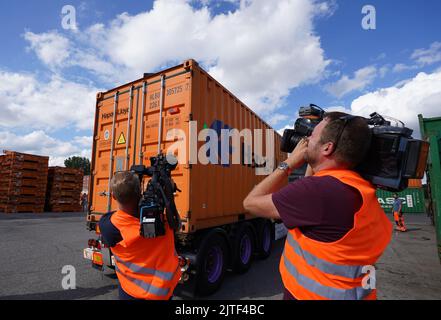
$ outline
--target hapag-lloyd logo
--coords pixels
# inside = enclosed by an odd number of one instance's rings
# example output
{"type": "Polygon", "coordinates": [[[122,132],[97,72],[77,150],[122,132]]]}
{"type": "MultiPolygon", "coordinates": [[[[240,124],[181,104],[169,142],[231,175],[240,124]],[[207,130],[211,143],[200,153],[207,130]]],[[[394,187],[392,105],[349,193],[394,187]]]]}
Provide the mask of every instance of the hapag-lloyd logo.
{"type": "MultiPolygon", "coordinates": [[[[274,143],[275,135],[273,129],[244,129],[240,131],[225,124],[219,120],[215,120],[209,128],[204,128],[198,132],[198,125],[197,121],[189,121],[189,137],[184,130],[175,128],[167,130],[166,141],[175,141],[166,151],[166,155],[173,155],[177,154],[177,160],[179,164],[187,164],[187,138],[189,151],[188,164],[202,164],[206,165],[211,164],[226,166],[233,164],[245,165],[254,167],[256,171],[256,175],[268,175],[273,171],[275,162],[274,155],[274,143]],[[201,146],[198,151],[198,142],[206,142],[201,146]],[[263,154],[263,149],[265,145],[265,157],[263,154]]],[[[177,162],[174,157],[168,156],[168,161],[173,162],[177,162]]]]}

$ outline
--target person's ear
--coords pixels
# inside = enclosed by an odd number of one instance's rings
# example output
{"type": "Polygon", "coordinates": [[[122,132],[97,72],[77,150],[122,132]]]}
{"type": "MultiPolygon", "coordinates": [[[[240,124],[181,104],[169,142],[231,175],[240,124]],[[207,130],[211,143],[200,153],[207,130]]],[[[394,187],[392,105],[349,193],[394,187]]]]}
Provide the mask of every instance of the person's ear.
{"type": "Polygon", "coordinates": [[[333,153],[334,149],[334,143],[330,142],[326,143],[322,146],[322,152],[324,156],[329,156],[333,153]]]}

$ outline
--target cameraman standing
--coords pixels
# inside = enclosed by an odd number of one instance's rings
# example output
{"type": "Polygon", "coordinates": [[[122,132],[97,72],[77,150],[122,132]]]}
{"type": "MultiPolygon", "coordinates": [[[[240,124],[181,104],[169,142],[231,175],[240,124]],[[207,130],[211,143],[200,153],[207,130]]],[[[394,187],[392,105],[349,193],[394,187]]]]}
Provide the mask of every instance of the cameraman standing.
{"type": "Polygon", "coordinates": [[[281,163],[275,171],[252,190],[244,201],[244,208],[254,215],[272,219],[281,219],[289,230],[279,268],[285,289],[284,299],[314,300],[319,299],[352,300],[376,299],[375,279],[373,274],[366,275],[368,269],[376,263],[386,248],[391,238],[392,226],[377,200],[374,186],[364,179],[352,169],[364,159],[370,145],[371,132],[364,119],[337,112],[326,113],[321,122],[317,125],[309,138],[300,142],[286,161],[281,163]],[[307,177],[284,186],[290,172],[302,166],[306,160],[308,164],[307,177]]]}
{"type": "Polygon", "coordinates": [[[166,232],[164,236],[149,239],[140,236],[140,224],[138,206],[141,194],[139,177],[131,172],[116,172],[111,181],[111,188],[112,196],[118,203],[119,211],[107,213],[100,219],[99,224],[103,242],[106,246],[110,247],[115,259],[117,276],[119,281],[119,297],[124,300],[131,299],[162,300],[170,299],[181,275],[178,259],[175,249],[173,230],[166,223],[166,232]]]}

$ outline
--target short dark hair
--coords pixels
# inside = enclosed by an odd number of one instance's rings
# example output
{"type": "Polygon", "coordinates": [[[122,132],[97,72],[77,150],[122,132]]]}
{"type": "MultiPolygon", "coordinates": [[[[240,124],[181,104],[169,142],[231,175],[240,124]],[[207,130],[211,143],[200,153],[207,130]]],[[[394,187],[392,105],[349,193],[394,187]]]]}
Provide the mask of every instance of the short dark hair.
{"type": "Polygon", "coordinates": [[[139,200],[141,192],[140,182],[137,175],[129,171],[123,171],[115,173],[111,180],[111,191],[118,202],[123,205],[128,205],[137,203],[139,200]]]}
{"type": "Polygon", "coordinates": [[[342,112],[330,112],[325,114],[323,118],[329,120],[323,131],[320,140],[321,143],[333,142],[337,146],[334,152],[337,161],[348,166],[349,168],[353,168],[360,164],[366,155],[371,143],[371,131],[365,119],[361,117],[354,117],[346,121],[341,119],[341,118],[349,115],[342,112]]]}

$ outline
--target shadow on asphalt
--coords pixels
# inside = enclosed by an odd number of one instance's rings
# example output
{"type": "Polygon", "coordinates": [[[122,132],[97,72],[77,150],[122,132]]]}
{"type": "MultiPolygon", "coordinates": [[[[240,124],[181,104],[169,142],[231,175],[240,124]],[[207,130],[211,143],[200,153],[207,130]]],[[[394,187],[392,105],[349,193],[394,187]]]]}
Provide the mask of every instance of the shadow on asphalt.
{"type": "Polygon", "coordinates": [[[42,293],[18,295],[4,296],[0,297],[0,300],[67,300],[84,299],[88,299],[103,295],[112,292],[118,288],[117,285],[109,285],[104,287],[98,288],[79,288],[72,290],[64,290],[42,293]]]}
{"type": "Polygon", "coordinates": [[[19,220],[24,219],[22,220],[36,219],[57,218],[83,217],[86,218],[87,215],[86,212],[75,212],[55,213],[48,212],[44,213],[22,213],[4,214],[0,214],[0,220],[19,220]]]}
{"type": "Polygon", "coordinates": [[[230,271],[226,273],[221,288],[213,294],[208,296],[204,296],[194,295],[194,291],[195,287],[194,278],[188,282],[177,287],[174,294],[176,300],[229,300],[252,299],[263,299],[267,297],[273,297],[282,294],[283,290],[279,269],[279,262],[284,246],[285,238],[275,241],[271,256],[263,260],[255,259],[249,271],[244,274],[236,274],[230,271]]]}

